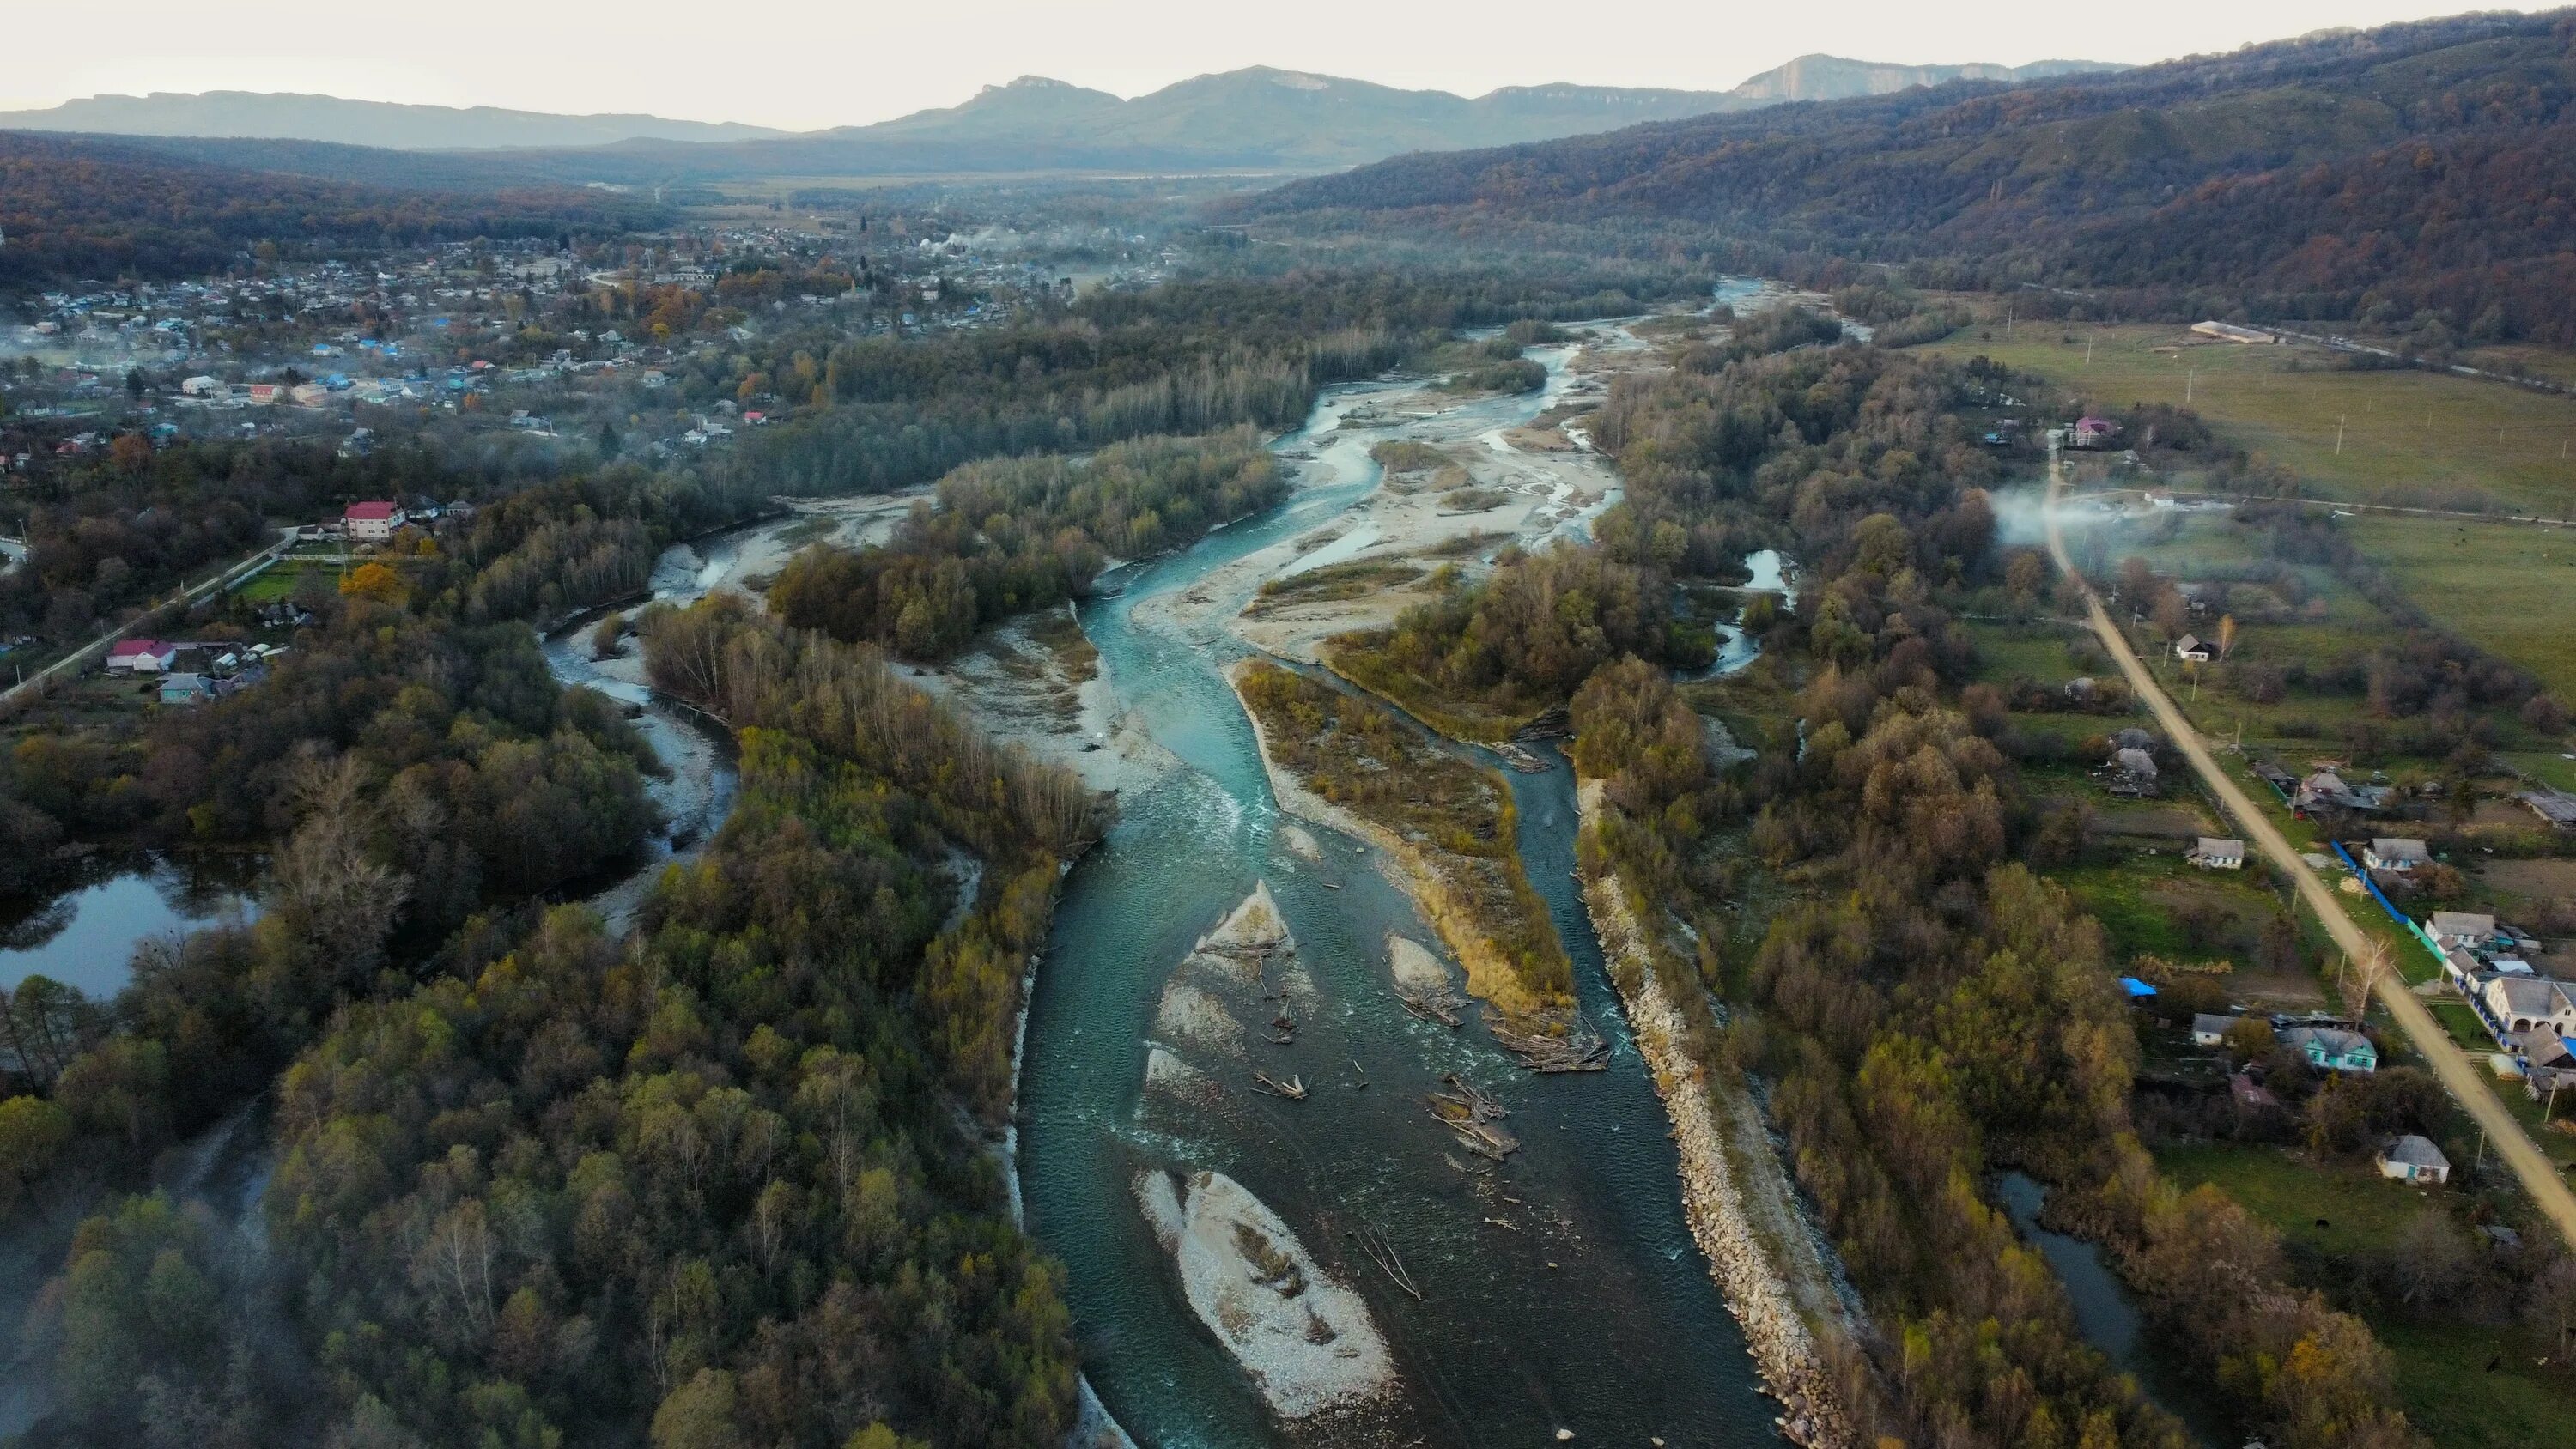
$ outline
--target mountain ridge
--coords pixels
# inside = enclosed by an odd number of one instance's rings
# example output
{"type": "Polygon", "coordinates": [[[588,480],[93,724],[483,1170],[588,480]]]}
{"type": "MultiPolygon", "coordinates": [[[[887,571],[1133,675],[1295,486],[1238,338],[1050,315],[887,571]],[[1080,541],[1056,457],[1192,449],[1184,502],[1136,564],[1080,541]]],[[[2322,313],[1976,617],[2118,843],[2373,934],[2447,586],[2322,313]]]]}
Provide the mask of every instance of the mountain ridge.
{"type": "Polygon", "coordinates": [[[685,121],[635,113],[567,114],[484,106],[460,107],[363,100],[313,93],[223,91],[152,92],[142,96],[104,94],[67,101],[51,108],[0,112],[0,129],[102,135],[323,141],[402,150],[505,149],[599,145],[634,139],[692,142],[719,142],[774,138],[788,133],[742,123],[685,121]]]}
{"type": "Polygon", "coordinates": [[[2068,77],[2027,86],[1970,85],[1647,124],[1599,135],[1395,159],[1297,182],[1219,209],[1229,215],[1311,227],[1425,226],[1452,237],[1463,227],[1587,246],[1684,236],[1737,253],[1729,265],[1813,275],[1858,262],[1910,266],[1931,285],[2119,290],[2131,308],[2168,305],[2206,315],[2405,318],[2430,311],[2477,338],[2576,345],[2576,245],[2567,226],[2567,196],[2576,195],[2576,9],[2528,15],[2505,12],[2313,35],[2109,75],[2068,77]]]}
{"type": "Polygon", "coordinates": [[[1904,65],[1809,54],[1724,91],[1548,83],[1502,87],[1471,97],[1262,65],[1191,76],[1131,99],[1034,74],[983,88],[964,101],[869,124],[800,132],[632,115],[562,116],[539,112],[405,105],[321,96],[232,92],[93,97],[44,110],[0,113],[0,128],[189,140],[254,139],[351,144],[400,150],[486,152],[564,180],[646,181],[858,167],[895,169],[1194,165],[1313,170],[1360,164],[1397,154],[1545,140],[1634,124],[1973,79],[2115,68],[2088,62],[2041,62],[2029,67],[1904,65]]]}

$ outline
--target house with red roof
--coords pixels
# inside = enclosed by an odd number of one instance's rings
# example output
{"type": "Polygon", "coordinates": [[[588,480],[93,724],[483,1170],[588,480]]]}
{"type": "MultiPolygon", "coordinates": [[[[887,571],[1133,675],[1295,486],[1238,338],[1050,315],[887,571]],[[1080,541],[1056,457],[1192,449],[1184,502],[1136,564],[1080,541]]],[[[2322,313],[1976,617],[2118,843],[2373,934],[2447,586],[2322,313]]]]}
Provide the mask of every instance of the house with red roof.
{"type": "Polygon", "coordinates": [[[406,513],[396,504],[389,501],[363,501],[348,505],[344,512],[343,527],[351,540],[361,542],[385,542],[406,522],[406,513]]]}
{"type": "Polygon", "coordinates": [[[113,674],[160,673],[167,670],[175,658],[180,646],[174,643],[145,639],[131,639],[112,645],[107,654],[105,663],[106,671],[113,674]]]}

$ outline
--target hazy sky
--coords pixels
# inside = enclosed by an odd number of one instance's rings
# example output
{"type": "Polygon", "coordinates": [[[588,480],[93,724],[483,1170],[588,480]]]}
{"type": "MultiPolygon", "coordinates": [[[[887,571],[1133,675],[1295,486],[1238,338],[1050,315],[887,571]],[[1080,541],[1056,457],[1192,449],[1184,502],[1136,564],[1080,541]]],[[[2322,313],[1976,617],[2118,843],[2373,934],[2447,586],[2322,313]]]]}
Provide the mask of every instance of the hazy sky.
{"type": "Polygon", "coordinates": [[[1798,54],[1821,51],[1883,61],[2016,63],[2055,57],[2143,62],[2342,26],[2363,26],[2496,5],[2489,0],[2163,0],[2151,7],[2016,0],[1938,6],[1911,0],[1308,0],[1251,4],[1238,0],[778,0],[739,6],[692,0],[543,0],[539,3],[227,9],[198,0],[0,0],[0,31],[18,62],[0,73],[0,110],[44,106],[87,94],[222,89],[317,92],[370,99],[567,112],[635,111],[799,129],[862,123],[963,100],[981,86],[1032,72],[1131,96],[1191,75],[1259,63],[1473,95],[1500,85],[1561,81],[1721,90],[1798,54]]]}

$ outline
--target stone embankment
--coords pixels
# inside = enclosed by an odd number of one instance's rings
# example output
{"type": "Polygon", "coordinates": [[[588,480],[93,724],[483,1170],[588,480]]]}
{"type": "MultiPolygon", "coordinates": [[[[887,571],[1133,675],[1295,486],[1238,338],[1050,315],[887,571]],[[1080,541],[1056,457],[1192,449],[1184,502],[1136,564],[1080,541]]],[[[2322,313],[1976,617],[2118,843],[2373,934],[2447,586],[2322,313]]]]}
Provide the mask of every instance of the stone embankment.
{"type": "MultiPolygon", "coordinates": [[[[1745,1332],[1758,1371],[1784,1406],[1781,1429],[1790,1442],[1819,1449],[1839,1449],[1857,1442],[1824,1366],[1814,1325],[1841,1333],[1839,1297],[1808,1235],[1751,1099],[1739,1094],[1725,1124],[1702,1068],[1688,1055],[1686,1019],[1659,979],[1647,941],[1616,873],[1605,870],[1586,875],[1583,896],[1639,1048],[1674,1127],[1687,1220],[1730,1309],[1745,1332]]],[[[1601,782],[1591,780],[1580,788],[1581,827],[1589,833],[1601,807],[1601,782]]]]}

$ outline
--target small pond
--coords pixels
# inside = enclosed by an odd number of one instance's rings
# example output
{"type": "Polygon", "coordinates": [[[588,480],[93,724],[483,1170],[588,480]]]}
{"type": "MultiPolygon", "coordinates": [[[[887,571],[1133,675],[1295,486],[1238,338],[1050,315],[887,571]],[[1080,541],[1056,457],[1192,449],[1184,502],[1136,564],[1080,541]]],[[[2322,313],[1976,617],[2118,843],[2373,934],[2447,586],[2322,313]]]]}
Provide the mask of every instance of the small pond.
{"type": "Polygon", "coordinates": [[[15,989],[27,976],[40,974],[73,987],[95,1000],[109,1000],[129,982],[134,949],[149,938],[174,936],[226,919],[249,920],[258,912],[253,892],[264,859],[256,856],[139,854],[93,855],[51,886],[52,893],[40,904],[0,907],[0,987],[15,989]]]}

